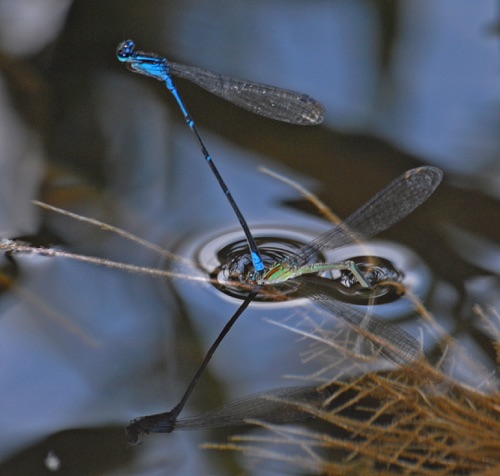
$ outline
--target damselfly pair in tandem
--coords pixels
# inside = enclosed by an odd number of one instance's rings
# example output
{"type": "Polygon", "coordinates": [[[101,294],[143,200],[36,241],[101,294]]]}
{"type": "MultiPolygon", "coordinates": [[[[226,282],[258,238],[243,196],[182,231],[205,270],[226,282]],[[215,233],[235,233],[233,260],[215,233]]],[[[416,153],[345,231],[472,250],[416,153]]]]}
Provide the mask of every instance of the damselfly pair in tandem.
{"type": "MultiPolygon", "coordinates": [[[[127,427],[128,440],[135,444],[140,433],[173,432],[180,414],[216,349],[234,324],[253,300],[263,293],[281,294],[284,286],[299,289],[301,293],[346,322],[364,339],[372,343],[384,357],[399,366],[411,365],[425,356],[422,346],[415,338],[402,329],[377,318],[367,316],[364,311],[333,298],[328,288],[330,279],[323,276],[326,271],[339,270],[346,273],[351,284],[370,290],[380,285],[387,277],[373,273],[369,265],[362,269],[351,260],[331,263],[316,261],[322,250],[336,248],[370,238],[387,229],[404,218],[429,198],[441,181],[442,173],[438,168],[428,166],[410,170],[396,179],[340,224],[319,236],[294,253],[279,262],[265,262],[248,225],[210,155],[173,81],[172,75],[187,79],[239,106],[266,117],[294,124],[305,125],[319,124],[323,120],[324,108],[315,100],[304,94],[221,75],[197,68],[173,63],[155,54],[137,51],[133,40],[121,42],[117,50],[117,57],[133,71],[162,81],[174,96],[188,126],[195,136],[203,155],[231,205],[244,231],[249,249],[252,266],[244,273],[232,277],[236,283],[248,291],[240,306],[227,323],[209,350],[178,404],[169,412],[135,418],[127,427]]],[[[11,252],[37,251],[48,255],[65,253],[35,248],[4,239],[0,247],[11,252]]]]}

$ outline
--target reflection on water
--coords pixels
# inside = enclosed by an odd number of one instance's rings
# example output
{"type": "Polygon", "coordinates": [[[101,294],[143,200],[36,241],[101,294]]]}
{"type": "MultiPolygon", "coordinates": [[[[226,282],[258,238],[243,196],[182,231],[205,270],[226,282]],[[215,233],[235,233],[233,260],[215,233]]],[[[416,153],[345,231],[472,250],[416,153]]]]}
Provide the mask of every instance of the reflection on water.
{"type": "MultiPolygon", "coordinates": [[[[203,272],[215,280],[214,284],[217,289],[235,298],[243,299],[248,293],[248,287],[243,286],[247,280],[248,275],[253,272],[252,260],[248,252],[248,245],[241,231],[212,236],[207,242],[201,244],[193,257],[203,272]]],[[[252,231],[262,257],[264,264],[268,267],[294,255],[301,247],[314,238],[311,233],[294,229],[263,227],[252,226],[252,231]]],[[[256,297],[255,302],[293,299],[293,293],[296,287],[291,283],[283,283],[275,293],[261,293],[256,297]]],[[[323,261],[322,256],[318,254],[317,261],[323,261]]]]}
{"type": "MultiPolygon", "coordinates": [[[[344,269],[333,269],[320,274],[329,276],[329,287],[338,299],[352,304],[373,305],[391,302],[397,300],[406,288],[427,287],[423,282],[427,274],[417,275],[424,270],[422,265],[417,271],[415,265],[409,266],[410,262],[416,263],[416,259],[410,259],[411,252],[403,247],[379,244],[379,245],[368,244],[343,247],[343,258],[327,262],[338,263],[348,260],[353,262],[372,288],[363,288],[351,271],[344,269]],[[380,282],[390,281],[402,284],[398,290],[395,286],[377,286],[380,282]],[[390,256],[397,260],[398,268],[385,256],[390,256]],[[357,256],[360,252],[372,254],[365,256],[357,256]]],[[[205,275],[209,275],[215,287],[220,291],[235,298],[244,299],[254,284],[253,267],[246,240],[242,232],[238,231],[209,237],[207,242],[202,242],[194,252],[193,259],[205,275]]],[[[287,260],[292,260],[302,248],[317,236],[291,229],[276,229],[253,226],[252,231],[264,263],[267,268],[287,260]]],[[[260,294],[255,298],[255,302],[269,301],[273,302],[288,301],[301,297],[297,292],[299,285],[290,279],[278,285],[266,286],[260,294]]],[[[310,258],[310,263],[327,263],[325,256],[319,252],[310,258]]],[[[195,239],[189,246],[183,248],[183,252],[189,256],[199,239],[195,239]]],[[[334,250],[326,250],[328,256],[335,256],[334,250]]]]}

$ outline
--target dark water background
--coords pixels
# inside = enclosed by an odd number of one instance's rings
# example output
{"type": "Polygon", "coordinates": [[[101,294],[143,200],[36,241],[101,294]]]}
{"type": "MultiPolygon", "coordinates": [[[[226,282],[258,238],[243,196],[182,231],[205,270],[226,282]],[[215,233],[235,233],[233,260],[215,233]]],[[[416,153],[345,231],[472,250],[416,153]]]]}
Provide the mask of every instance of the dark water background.
{"type": "MultiPolygon", "coordinates": [[[[313,208],[285,186],[256,172],[261,163],[299,178],[341,216],[347,216],[400,173],[427,163],[443,168],[446,179],[430,201],[382,237],[405,246],[422,268],[422,297],[437,319],[491,370],[495,353],[472,310],[474,303],[498,306],[499,218],[499,42],[495,2],[487,2],[471,11],[465,3],[443,2],[399,5],[394,2],[203,2],[74,1],[63,14],[49,1],[42,14],[60,20],[36,29],[27,8],[0,5],[0,20],[12,27],[1,43],[0,70],[5,117],[1,117],[2,205],[2,238],[29,236],[31,241],[148,266],[161,266],[161,261],[150,253],[72,221],[37,211],[28,201],[36,198],[118,225],[189,258],[212,237],[237,230],[237,222],[211,176],[170,95],[161,84],[129,73],[114,57],[118,42],[132,37],[141,49],[167,55],[178,61],[307,92],[325,104],[328,111],[324,126],[300,128],[253,116],[180,80],[178,86],[251,227],[292,228],[311,238],[328,227],[313,208]]],[[[0,474],[47,474],[47,456],[52,450],[61,461],[60,474],[199,474],[210,468],[214,474],[234,474],[243,464],[234,455],[205,453],[196,444],[225,438],[223,433],[177,433],[146,439],[140,448],[127,447],[122,427],[135,416],[169,409],[176,401],[202,355],[237,304],[218,294],[211,286],[177,279],[169,282],[71,262],[37,257],[18,257],[14,286],[5,290],[0,301],[0,380],[4,389],[0,398],[0,474]]],[[[263,322],[262,317],[283,318],[293,309],[256,305],[243,317],[193,397],[191,412],[206,410],[230,398],[288,383],[279,376],[302,371],[296,338],[263,322]]],[[[191,275],[197,270],[179,268],[191,275]]]]}

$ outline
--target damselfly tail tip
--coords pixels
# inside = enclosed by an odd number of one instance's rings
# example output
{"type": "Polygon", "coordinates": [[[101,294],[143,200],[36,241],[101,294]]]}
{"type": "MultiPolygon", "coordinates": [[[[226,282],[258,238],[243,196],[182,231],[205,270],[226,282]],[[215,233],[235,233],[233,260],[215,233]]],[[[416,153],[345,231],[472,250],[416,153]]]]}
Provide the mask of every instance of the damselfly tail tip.
{"type": "Polygon", "coordinates": [[[133,421],[128,425],[126,426],[125,431],[127,438],[129,444],[133,446],[134,446],[140,443],[138,443],[139,437],[140,432],[141,434],[141,429],[137,429],[137,424],[133,421]]]}

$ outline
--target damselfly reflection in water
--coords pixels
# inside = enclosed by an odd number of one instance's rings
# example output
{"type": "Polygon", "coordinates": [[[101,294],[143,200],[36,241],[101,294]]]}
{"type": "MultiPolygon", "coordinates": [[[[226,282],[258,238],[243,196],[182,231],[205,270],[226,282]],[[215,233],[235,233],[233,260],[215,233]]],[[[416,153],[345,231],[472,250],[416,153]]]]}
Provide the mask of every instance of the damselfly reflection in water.
{"type": "MultiPolygon", "coordinates": [[[[140,433],[160,432],[170,432],[174,430],[180,413],[217,348],[236,321],[254,299],[263,294],[281,298],[291,290],[298,291],[341,317],[364,337],[373,342],[382,355],[398,365],[409,365],[422,357],[421,347],[417,341],[404,331],[376,319],[367,319],[363,313],[331,298],[326,286],[312,275],[334,270],[344,271],[353,275],[348,280],[353,284],[369,290],[378,284],[378,278],[368,269],[361,269],[352,261],[325,264],[317,260],[322,249],[334,248],[368,238],[386,229],[406,216],[427,199],[439,184],[442,174],[437,168],[429,167],[411,170],[397,179],[341,224],[305,245],[295,253],[278,262],[263,261],[259,250],[245,220],[213,162],[170,76],[174,74],[190,79],[208,77],[213,84],[221,83],[225,86],[220,90],[207,89],[240,105],[226,90],[236,92],[236,97],[246,97],[246,107],[254,112],[288,122],[305,123],[294,118],[312,110],[314,119],[306,123],[316,123],[321,121],[323,109],[318,103],[307,96],[287,91],[216,75],[201,70],[175,65],[156,55],[136,51],[134,43],[129,40],[120,44],[117,53],[119,59],[127,64],[131,70],[162,81],[174,96],[190,129],[195,135],[203,155],[232,206],[244,231],[250,252],[251,269],[230,277],[237,286],[249,290],[243,301],[210,348],[195,375],[178,404],[169,412],[136,418],[128,425],[127,432],[130,442],[136,442],[140,433]],[[271,104],[266,103],[266,97],[272,97],[271,104]],[[267,104],[261,107],[257,104],[267,104]]],[[[72,256],[68,253],[38,249],[4,240],[0,246],[9,251],[33,251],[49,255],[70,257],[131,271],[146,272],[151,275],[180,277],[174,273],[118,264],[111,261],[72,256]]]]}
{"type": "Polygon", "coordinates": [[[331,296],[328,289],[329,279],[313,275],[332,270],[345,270],[352,273],[356,282],[363,288],[370,289],[377,286],[380,282],[368,282],[368,273],[361,273],[354,262],[324,263],[311,262],[321,250],[348,245],[359,240],[367,239],[385,230],[405,217],[427,200],[441,182],[442,172],[434,167],[422,167],[408,171],[396,179],[340,224],[303,246],[300,250],[281,262],[275,263],[267,263],[263,273],[255,273],[251,270],[238,276],[241,282],[253,287],[236,312],[228,322],[210,348],[205,358],[180,401],[171,411],[137,418],[126,428],[131,443],[137,442],[139,433],[169,433],[175,429],[178,417],[210,359],[225,336],[245,309],[261,292],[282,294],[289,291],[290,286],[344,320],[364,338],[373,343],[384,357],[400,366],[411,365],[425,356],[422,347],[416,339],[400,328],[375,318],[367,317],[365,313],[341,302],[331,296]]]}
{"type": "MultiPolygon", "coordinates": [[[[172,432],[176,427],[178,417],[207,365],[218,346],[242,313],[256,297],[263,294],[281,298],[292,288],[305,297],[309,298],[345,321],[364,339],[374,344],[382,356],[399,366],[411,365],[424,356],[420,343],[400,328],[373,317],[367,318],[366,313],[339,300],[338,296],[332,297],[330,290],[331,279],[315,275],[330,270],[352,270],[352,263],[317,263],[313,261],[322,249],[339,247],[368,238],[388,228],[409,214],[429,197],[441,182],[442,172],[434,167],[422,167],[407,172],[395,180],[339,225],[324,233],[281,262],[267,262],[264,273],[259,275],[250,270],[233,278],[227,286],[239,286],[249,291],[244,300],[211,347],[179,403],[169,412],[141,417],[134,419],[126,429],[130,442],[136,442],[140,433],[154,433],[172,432]]],[[[87,257],[50,249],[37,248],[3,239],[0,248],[12,252],[32,252],[81,260],[134,272],[140,272],[155,276],[193,279],[208,282],[209,278],[184,276],[167,270],[157,270],[121,264],[97,258],[87,257]]],[[[368,288],[362,283],[352,285],[371,291],[378,286],[380,278],[367,269],[359,271],[367,282],[368,288]]],[[[84,219],[108,231],[117,232],[114,228],[97,221],[84,219]]],[[[126,238],[142,241],[125,233],[126,238]]],[[[351,277],[348,281],[355,284],[356,279],[351,277]]]]}

